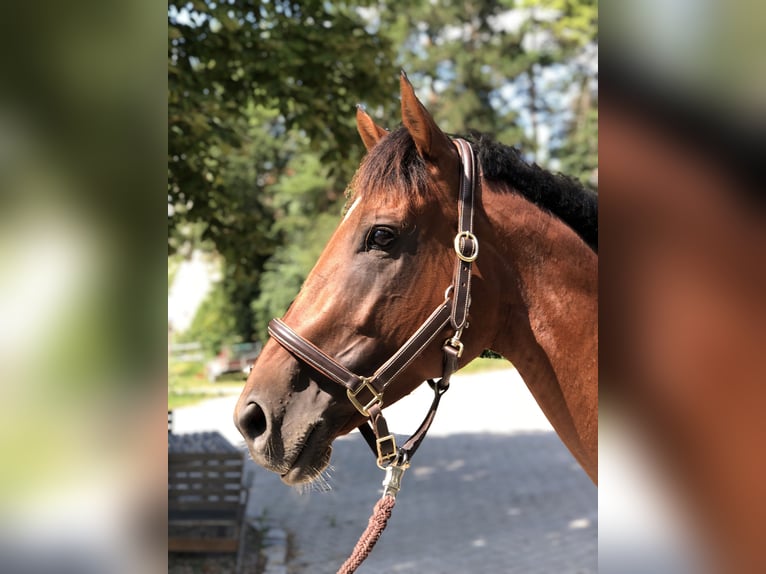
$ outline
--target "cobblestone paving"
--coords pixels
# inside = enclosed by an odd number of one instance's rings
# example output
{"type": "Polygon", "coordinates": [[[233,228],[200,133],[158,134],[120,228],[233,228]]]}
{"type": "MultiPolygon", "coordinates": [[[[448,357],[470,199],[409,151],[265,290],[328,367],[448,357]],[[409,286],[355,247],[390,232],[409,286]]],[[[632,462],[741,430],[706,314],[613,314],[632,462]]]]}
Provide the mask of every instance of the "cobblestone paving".
{"type": "MultiPolygon", "coordinates": [[[[387,530],[359,573],[427,573],[440,574],[527,573],[584,574],[597,572],[597,490],[548,425],[515,371],[507,370],[478,375],[456,376],[432,430],[403,479],[403,486],[387,530]]],[[[362,439],[356,433],[335,442],[329,482],[333,490],[301,492],[282,483],[277,476],[254,466],[255,479],[247,514],[280,525],[288,534],[290,549],[287,571],[291,574],[334,573],[348,555],[365,525],[379,495],[382,475],[362,439]]],[[[428,393],[424,389],[389,409],[388,424],[396,433],[412,431],[419,423],[428,402],[428,393]]]]}

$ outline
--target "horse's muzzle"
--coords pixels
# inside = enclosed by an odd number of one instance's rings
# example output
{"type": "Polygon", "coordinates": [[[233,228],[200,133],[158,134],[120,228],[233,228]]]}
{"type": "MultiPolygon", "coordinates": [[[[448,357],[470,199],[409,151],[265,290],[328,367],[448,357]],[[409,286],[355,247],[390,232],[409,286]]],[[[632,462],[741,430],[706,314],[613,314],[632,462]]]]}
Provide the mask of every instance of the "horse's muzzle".
{"type": "Polygon", "coordinates": [[[285,411],[280,409],[277,418],[269,411],[268,402],[264,403],[257,399],[251,394],[241,398],[235,410],[234,419],[235,424],[244,438],[252,459],[265,468],[280,475],[283,481],[290,485],[312,481],[329,464],[333,436],[321,418],[314,415],[307,417],[298,409],[292,413],[292,418],[285,420],[285,411]]]}

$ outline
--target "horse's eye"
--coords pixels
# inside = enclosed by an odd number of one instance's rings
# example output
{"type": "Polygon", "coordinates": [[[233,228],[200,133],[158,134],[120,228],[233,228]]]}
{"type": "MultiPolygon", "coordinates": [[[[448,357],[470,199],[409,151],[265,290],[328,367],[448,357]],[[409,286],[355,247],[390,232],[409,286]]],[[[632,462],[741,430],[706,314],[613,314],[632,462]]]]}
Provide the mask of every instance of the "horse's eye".
{"type": "Polygon", "coordinates": [[[391,247],[396,239],[396,235],[394,231],[387,227],[374,227],[367,236],[367,249],[387,250],[391,247]]]}

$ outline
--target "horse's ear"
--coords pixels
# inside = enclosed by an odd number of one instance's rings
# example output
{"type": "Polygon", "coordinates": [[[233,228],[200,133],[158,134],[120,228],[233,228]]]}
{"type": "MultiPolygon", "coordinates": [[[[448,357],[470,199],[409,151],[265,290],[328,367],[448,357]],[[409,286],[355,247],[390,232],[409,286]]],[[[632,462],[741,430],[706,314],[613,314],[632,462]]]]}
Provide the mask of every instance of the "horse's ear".
{"type": "Polygon", "coordinates": [[[439,158],[451,158],[457,154],[449,138],[436,124],[433,118],[416,96],[412,85],[403,70],[400,79],[402,116],[403,123],[413,139],[421,157],[433,163],[438,163],[439,158]]]}
{"type": "Polygon", "coordinates": [[[361,106],[357,106],[356,118],[358,131],[367,150],[371,150],[377,143],[381,139],[388,133],[385,129],[375,124],[374,120],[365,112],[361,106]]]}

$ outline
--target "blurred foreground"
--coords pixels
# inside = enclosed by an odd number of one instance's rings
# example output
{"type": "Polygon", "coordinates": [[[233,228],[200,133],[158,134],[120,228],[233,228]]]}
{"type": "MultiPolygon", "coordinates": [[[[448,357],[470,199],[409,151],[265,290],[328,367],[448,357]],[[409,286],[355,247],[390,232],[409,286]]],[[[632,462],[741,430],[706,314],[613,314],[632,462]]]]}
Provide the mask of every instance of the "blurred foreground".
{"type": "Polygon", "coordinates": [[[43,2],[4,5],[0,52],[3,80],[0,84],[0,430],[0,569],[7,573],[159,572],[165,570],[165,343],[165,229],[162,203],[165,185],[165,83],[166,7],[139,1],[134,3],[80,1],[68,3],[43,2]]]}
{"type": "Polygon", "coordinates": [[[766,130],[763,7],[745,2],[690,3],[601,4],[602,26],[610,58],[601,62],[600,94],[601,370],[600,572],[765,572],[764,527],[766,520],[766,462],[762,451],[766,435],[766,363],[762,360],[766,335],[766,220],[763,169],[766,130]]]}

